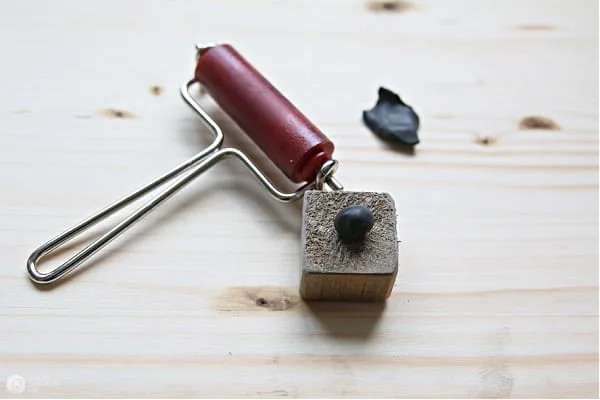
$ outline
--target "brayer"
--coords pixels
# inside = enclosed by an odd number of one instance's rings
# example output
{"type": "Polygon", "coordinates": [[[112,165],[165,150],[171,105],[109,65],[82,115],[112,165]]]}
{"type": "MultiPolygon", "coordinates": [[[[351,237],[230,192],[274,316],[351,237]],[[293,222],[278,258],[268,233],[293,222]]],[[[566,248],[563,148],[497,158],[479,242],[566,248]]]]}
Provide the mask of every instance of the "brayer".
{"type": "Polygon", "coordinates": [[[300,265],[301,266],[300,293],[305,300],[384,301],[391,293],[398,270],[398,246],[396,228],[396,209],[392,198],[388,193],[346,191],[334,176],[339,162],[333,158],[334,148],[333,142],[229,44],[196,45],[196,65],[193,78],[181,86],[181,97],[200,117],[214,133],[214,141],[197,155],[124,198],[112,204],[44,244],[34,251],[27,260],[27,270],[32,281],[43,285],[62,279],[142,218],[220,160],[227,158],[235,158],[242,162],[275,199],[282,202],[303,201],[300,265]],[[223,147],[223,131],[190,93],[193,86],[200,86],[265,153],[290,181],[298,185],[295,191],[287,193],[277,188],[250,159],[239,149],[223,147]],[[112,214],[159,187],[166,187],[160,193],[58,267],[42,273],[37,267],[38,262],[54,250],[112,214]]]}

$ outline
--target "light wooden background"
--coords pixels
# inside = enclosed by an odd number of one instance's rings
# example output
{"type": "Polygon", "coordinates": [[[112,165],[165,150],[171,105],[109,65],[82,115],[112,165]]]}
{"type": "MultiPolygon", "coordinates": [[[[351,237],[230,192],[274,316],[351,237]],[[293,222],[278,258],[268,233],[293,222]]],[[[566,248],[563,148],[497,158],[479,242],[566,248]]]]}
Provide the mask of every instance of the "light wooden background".
{"type": "MultiPolygon", "coordinates": [[[[113,397],[206,396],[284,397],[598,397],[598,2],[591,0],[439,0],[400,5],[396,10],[373,11],[363,1],[202,1],[198,0],[44,1],[5,0],[0,3],[0,160],[2,173],[0,243],[0,376],[2,397],[89,396],[113,397]],[[219,165],[131,230],[98,262],[51,290],[37,290],[25,276],[27,254],[44,241],[194,154],[208,141],[209,133],[179,98],[177,86],[191,76],[194,43],[214,40],[231,42],[337,143],[338,176],[348,189],[388,191],[396,198],[399,215],[400,269],[394,293],[385,307],[338,305],[305,306],[298,300],[300,207],[275,203],[234,160],[219,165]],[[421,144],[414,156],[390,150],[361,125],[361,111],[374,105],[380,84],[400,93],[422,116],[421,144]],[[553,118],[561,130],[520,130],[517,123],[526,114],[553,118]]],[[[229,134],[238,130],[217,110],[213,111],[229,134]]]]}

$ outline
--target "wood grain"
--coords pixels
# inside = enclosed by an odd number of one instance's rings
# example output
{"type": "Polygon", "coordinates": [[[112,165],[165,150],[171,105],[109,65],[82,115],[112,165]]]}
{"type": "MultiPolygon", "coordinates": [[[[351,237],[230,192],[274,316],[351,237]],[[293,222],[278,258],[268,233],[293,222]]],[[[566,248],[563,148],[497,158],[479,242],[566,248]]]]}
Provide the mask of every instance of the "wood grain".
{"type": "MultiPolygon", "coordinates": [[[[374,7],[362,1],[251,1],[168,0],[83,2],[64,0],[51,2],[7,0],[0,4],[0,50],[3,54],[0,105],[0,163],[2,167],[0,246],[0,369],[0,397],[517,397],[598,397],[598,3],[591,0],[463,0],[413,1],[409,5],[374,7]],[[178,97],[177,87],[193,73],[193,44],[213,40],[233,43],[337,144],[338,176],[349,190],[388,191],[396,201],[400,247],[399,272],[394,291],[384,308],[361,305],[304,305],[298,298],[301,207],[273,202],[239,165],[232,161],[219,165],[151,215],[65,283],[47,290],[35,288],[25,276],[25,261],[30,252],[47,239],[194,154],[209,141],[209,133],[178,97]],[[378,141],[360,122],[361,111],[374,105],[379,85],[398,91],[422,116],[421,143],[414,155],[396,152],[378,141]],[[520,120],[530,115],[551,118],[560,130],[520,129],[520,120]]],[[[229,136],[266,167],[270,165],[218,108],[210,108],[229,136]]]]}

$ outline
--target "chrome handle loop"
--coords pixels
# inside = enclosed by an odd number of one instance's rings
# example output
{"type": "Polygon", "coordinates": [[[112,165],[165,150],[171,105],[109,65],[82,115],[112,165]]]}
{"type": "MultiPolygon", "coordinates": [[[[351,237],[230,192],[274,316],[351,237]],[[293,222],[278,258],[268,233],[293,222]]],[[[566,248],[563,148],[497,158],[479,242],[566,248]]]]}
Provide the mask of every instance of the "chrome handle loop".
{"type": "Polygon", "coordinates": [[[332,176],[339,164],[334,160],[327,161],[320,170],[315,181],[304,184],[295,191],[290,193],[281,192],[242,151],[232,148],[221,148],[224,136],[218,125],[195,100],[190,92],[190,87],[197,82],[191,80],[180,87],[180,93],[183,99],[201,118],[214,133],[214,140],[209,146],[185,162],[141,188],[86,219],[63,233],[45,243],[31,253],[27,261],[27,269],[30,279],[37,284],[49,284],[65,277],[80,267],[83,263],[156,208],[205,171],[224,158],[234,157],[242,162],[275,199],[282,202],[290,202],[300,199],[305,191],[316,188],[321,191],[326,183],[334,190],[343,190],[341,184],[332,176]],[[116,212],[157,188],[171,182],[173,184],[160,193],[156,197],[139,208],[100,237],[92,242],[65,262],[45,273],[38,270],[38,263],[42,258],[116,212]]]}

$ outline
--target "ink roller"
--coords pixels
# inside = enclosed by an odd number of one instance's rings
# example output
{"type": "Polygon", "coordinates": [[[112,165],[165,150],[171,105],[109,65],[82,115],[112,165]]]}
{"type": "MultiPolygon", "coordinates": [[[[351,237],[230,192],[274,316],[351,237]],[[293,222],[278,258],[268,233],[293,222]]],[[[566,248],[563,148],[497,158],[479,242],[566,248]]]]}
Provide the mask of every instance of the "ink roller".
{"type": "Polygon", "coordinates": [[[303,201],[300,294],[306,300],[384,301],[391,293],[398,269],[398,248],[396,230],[396,211],[393,199],[388,193],[345,191],[334,176],[339,163],[333,158],[334,144],[325,135],[239,53],[229,44],[213,44],[196,47],[196,65],[193,78],[182,85],[180,90],[182,98],[198,115],[214,134],[214,141],[198,154],[145,186],[107,207],[42,245],[31,254],[27,261],[27,270],[31,280],[39,284],[48,284],[64,278],[142,218],[216,163],[226,158],[234,158],[241,162],[275,199],[282,202],[303,201]],[[191,94],[192,86],[200,86],[260,148],[298,189],[290,193],[283,192],[239,149],[223,147],[223,131],[191,94]],[[41,272],[37,266],[40,260],[92,226],[159,187],[165,189],[62,264],[46,272],[41,272]]]}

